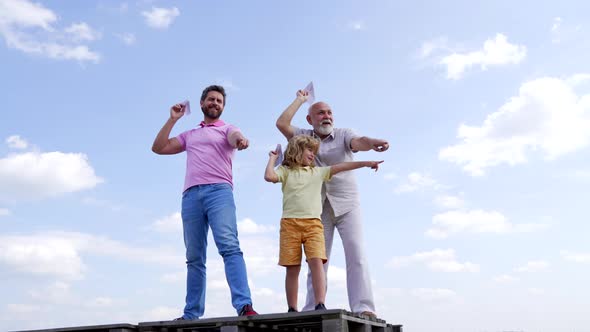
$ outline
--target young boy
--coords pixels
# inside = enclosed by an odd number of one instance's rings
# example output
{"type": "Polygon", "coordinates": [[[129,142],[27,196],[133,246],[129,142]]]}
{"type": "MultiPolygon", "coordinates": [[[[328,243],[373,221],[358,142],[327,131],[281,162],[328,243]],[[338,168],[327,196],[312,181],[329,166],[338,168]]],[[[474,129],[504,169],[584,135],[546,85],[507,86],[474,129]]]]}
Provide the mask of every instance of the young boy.
{"type": "Polygon", "coordinates": [[[326,255],[323,228],[320,218],[322,210],[321,189],[324,181],[329,181],[334,174],[363,167],[369,167],[376,170],[382,161],[365,161],[347,162],[325,167],[315,167],[314,158],[318,151],[320,142],[311,136],[301,135],[292,137],[289,141],[282,164],[275,171],[274,165],[278,155],[277,151],[271,151],[265,173],[265,180],[272,183],[281,182],[283,194],[283,210],[280,231],[280,242],[279,265],[286,267],[286,275],[285,286],[288,305],[288,312],[297,312],[298,278],[301,266],[302,253],[301,248],[302,243],[312,276],[312,283],[316,301],[315,310],[325,310],[326,280],[323,265],[327,260],[326,255]]]}

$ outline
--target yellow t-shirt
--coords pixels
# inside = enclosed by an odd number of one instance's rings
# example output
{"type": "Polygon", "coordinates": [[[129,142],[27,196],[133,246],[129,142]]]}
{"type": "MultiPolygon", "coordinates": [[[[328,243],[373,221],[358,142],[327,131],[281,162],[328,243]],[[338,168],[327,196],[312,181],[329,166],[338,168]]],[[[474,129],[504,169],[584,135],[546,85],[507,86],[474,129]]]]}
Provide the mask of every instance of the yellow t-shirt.
{"type": "Polygon", "coordinates": [[[330,167],[302,167],[295,170],[290,169],[281,165],[276,170],[279,180],[282,184],[283,198],[283,211],[282,218],[320,218],[322,210],[321,194],[322,182],[331,180],[330,167]]]}

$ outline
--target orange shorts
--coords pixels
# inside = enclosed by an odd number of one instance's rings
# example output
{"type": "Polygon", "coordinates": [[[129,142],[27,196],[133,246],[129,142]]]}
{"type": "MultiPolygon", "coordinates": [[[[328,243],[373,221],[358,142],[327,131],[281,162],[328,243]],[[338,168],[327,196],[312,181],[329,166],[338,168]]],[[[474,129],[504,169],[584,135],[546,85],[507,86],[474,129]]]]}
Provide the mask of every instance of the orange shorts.
{"type": "Polygon", "coordinates": [[[301,247],[302,243],[305,251],[306,259],[318,258],[322,259],[323,263],[327,262],[323,226],[320,219],[314,218],[281,218],[280,237],[279,265],[284,266],[301,265],[302,257],[302,251],[301,247]]]}

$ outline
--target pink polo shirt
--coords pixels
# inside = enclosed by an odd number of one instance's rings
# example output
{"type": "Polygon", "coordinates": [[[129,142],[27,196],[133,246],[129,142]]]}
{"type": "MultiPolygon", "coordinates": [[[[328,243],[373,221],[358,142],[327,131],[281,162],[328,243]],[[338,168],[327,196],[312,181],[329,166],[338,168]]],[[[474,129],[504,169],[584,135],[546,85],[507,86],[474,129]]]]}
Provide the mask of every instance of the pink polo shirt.
{"type": "Polygon", "coordinates": [[[222,120],[218,120],[210,124],[200,123],[199,127],[184,132],[176,137],[182,146],[183,150],[187,152],[187,158],[185,182],[183,192],[191,187],[202,184],[227,183],[233,186],[232,175],[232,160],[235,148],[229,143],[229,134],[239,129],[233,125],[225,124],[222,120]]]}

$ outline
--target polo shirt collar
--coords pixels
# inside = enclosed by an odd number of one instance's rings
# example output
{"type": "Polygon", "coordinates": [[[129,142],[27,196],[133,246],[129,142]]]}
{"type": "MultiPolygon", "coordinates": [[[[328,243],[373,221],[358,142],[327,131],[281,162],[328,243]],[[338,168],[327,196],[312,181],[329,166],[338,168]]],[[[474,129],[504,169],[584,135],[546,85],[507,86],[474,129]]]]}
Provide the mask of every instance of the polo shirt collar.
{"type": "Polygon", "coordinates": [[[206,127],[220,127],[225,125],[225,124],[222,120],[218,119],[218,120],[212,123],[207,124],[205,121],[201,121],[201,123],[199,124],[201,128],[206,127]]]}

